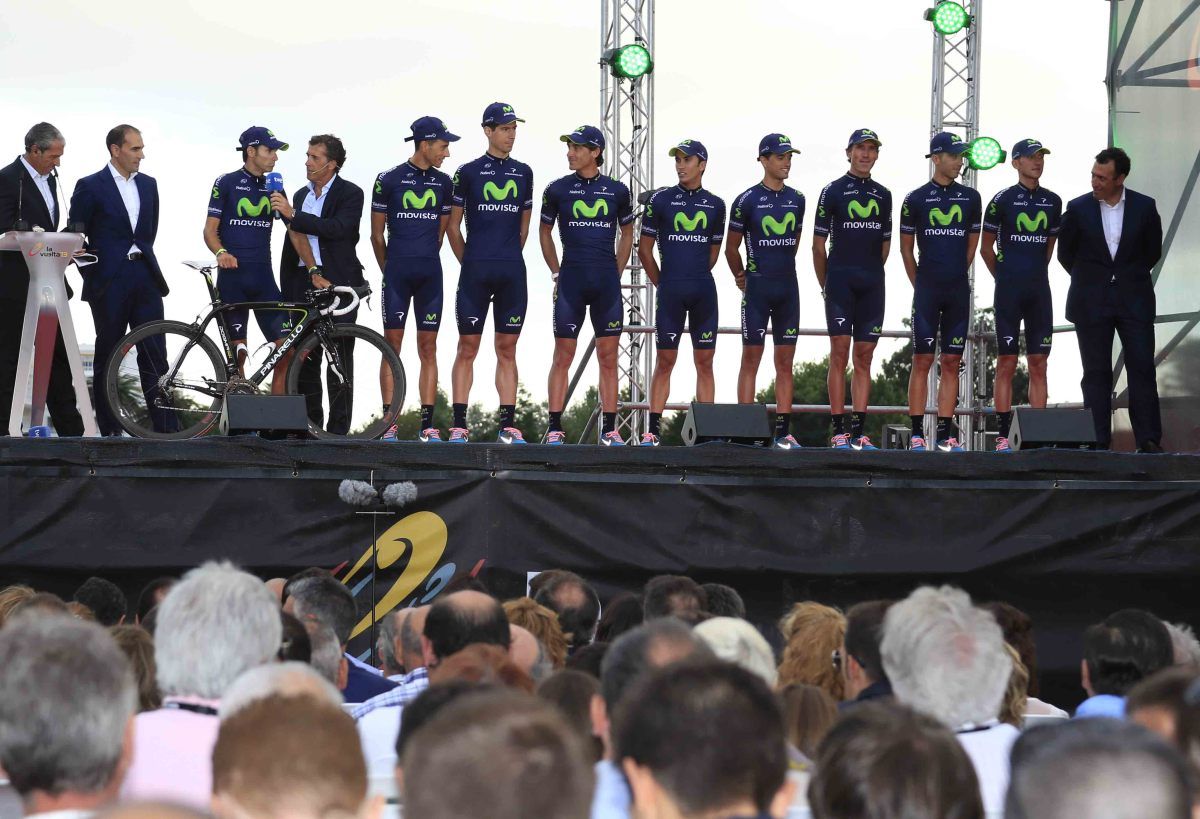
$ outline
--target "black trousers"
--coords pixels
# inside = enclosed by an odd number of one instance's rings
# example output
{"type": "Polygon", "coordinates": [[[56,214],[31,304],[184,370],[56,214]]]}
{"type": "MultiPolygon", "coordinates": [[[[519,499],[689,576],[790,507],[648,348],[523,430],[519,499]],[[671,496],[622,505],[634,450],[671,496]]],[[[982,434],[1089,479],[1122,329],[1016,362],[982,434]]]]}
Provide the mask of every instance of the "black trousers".
{"type": "Polygon", "coordinates": [[[353,357],[354,339],[340,339],[335,341],[347,385],[321,353],[321,347],[301,364],[298,389],[304,395],[309,419],[330,433],[345,434],[349,431],[353,402],[353,357]],[[324,423],[323,392],[321,377],[321,367],[325,367],[325,385],[328,389],[329,417],[328,425],[324,423]]]}
{"type": "Polygon", "coordinates": [[[1092,412],[1098,446],[1108,448],[1111,443],[1111,421],[1113,385],[1113,349],[1114,335],[1121,339],[1127,374],[1130,418],[1136,443],[1139,448],[1150,442],[1161,444],[1162,430],[1154,358],[1155,339],[1153,321],[1132,317],[1113,288],[1104,306],[1085,322],[1075,323],[1083,370],[1081,385],[1084,403],[1092,412]]]}
{"type": "MultiPolygon", "coordinates": [[[[46,406],[52,423],[59,436],[82,436],[84,432],[83,420],[78,410],[70,368],[62,336],[59,330],[53,354],[51,371],[46,400],[46,406]]],[[[7,422],[14,391],[24,317],[25,305],[23,301],[0,299],[0,411],[4,418],[2,434],[7,434],[7,422]]],[[[28,386],[23,384],[19,386],[22,395],[28,386]]]]}

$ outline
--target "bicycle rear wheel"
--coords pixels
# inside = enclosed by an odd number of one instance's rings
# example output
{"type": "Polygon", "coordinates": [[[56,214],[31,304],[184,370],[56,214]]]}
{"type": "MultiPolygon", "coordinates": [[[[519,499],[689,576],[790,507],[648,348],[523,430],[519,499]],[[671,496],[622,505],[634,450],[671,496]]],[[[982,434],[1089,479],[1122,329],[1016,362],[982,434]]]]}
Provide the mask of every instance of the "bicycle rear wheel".
{"type": "Polygon", "coordinates": [[[224,360],[215,343],[194,326],[180,322],[161,320],[141,325],[120,340],[108,360],[105,381],[105,400],[110,411],[126,431],[134,437],[158,439],[184,439],[204,435],[213,429],[219,420],[227,380],[224,360]]]}
{"type": "Polygon", "coordinates": [[[285,381],[287,393],[305,396],[310,432],[323,439],[376,439],[381,437],[395,421],[401,410],[406,388],[403,366],[396,354],[379,333],[357,324],[347,323],[316,330],[301,341],[289,363],[285,381]],[[381,401],[381,377],[390,376],[393,386],[389,401],[381,401]]]}

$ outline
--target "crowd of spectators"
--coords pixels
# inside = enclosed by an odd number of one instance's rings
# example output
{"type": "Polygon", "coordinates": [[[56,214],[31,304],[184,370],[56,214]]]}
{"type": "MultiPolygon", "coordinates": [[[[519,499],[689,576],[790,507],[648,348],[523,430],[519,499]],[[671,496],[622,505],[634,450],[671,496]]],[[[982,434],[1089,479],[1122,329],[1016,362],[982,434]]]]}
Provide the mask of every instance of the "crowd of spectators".
{"type": "Polygon", "coordinates": [[[451,585],[430,603],[389,611],[376,625],[373,652],[357,658],[346,650],[372,624],[348,587],[323,568],[263,580],[228,563],[207,563],[179,578],[155,579],[133,603],[109,580],[89,577],[69,600],[19,584],[0,589],[0,817],[216,817],[222,819],[403,816],[412,819],[783,819],[1194,819],[1200,812],[1200,646],[1190,628],[1135,609],[1117,610],[1082,632],[1078,685],[1086,697],[1072,712],[1041,700],[1033,622],[1007,602],[977,603],[959,588],[922,586],[903,599],[862,601],[844,611],[812,600],[794,603],[778,622],[778,649],[752,621],[736,589],[673,575],[654,577],[637,593],[616,594],[605,606],[589,581],[570,571],[548,570],[531,579],[527,596],[499,601],[474,577],[451,585]]]}

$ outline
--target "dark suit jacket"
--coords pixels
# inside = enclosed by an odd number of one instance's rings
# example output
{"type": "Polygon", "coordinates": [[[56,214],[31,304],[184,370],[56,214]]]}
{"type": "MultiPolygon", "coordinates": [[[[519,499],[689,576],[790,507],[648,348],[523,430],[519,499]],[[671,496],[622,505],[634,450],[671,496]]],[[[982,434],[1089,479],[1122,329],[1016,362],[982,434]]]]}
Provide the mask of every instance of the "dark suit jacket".
{"type": "Polygon", "coordinates": [[[135,242],[145,256],[160,294],[166,296],[169,290],[154,252],[153,244],[157,234],[159,211],[159,201],[156,180],[140,172],[134,179],[140,199],[140,210],[136,231],[130,224],[127,210],[108,165],[98,172],[79,180],[71,198],[69,222],[82,224],[88,240],[85,248],[99,257],[97,263],[80,269],[84,281],[82,298],[88,301],[104,292],[115,276],[119,275],[130,248],[135,242]]]}
{"type": "MultiPolygon", "coordinates": [[[[338,175],[331,183],[319,217],[303,212],[301,208],[309,192],[307,185],[294,192],[293,203],[296,213],[289,225],[290,231],[318,237],[323,274],[332,284],[356,286],[364,284],[363,267],[356,254],[365,199],[361,188],[338,175]]],[[[289,238],[284,245],[281,260],[280,285],[285,299],[298,300],[311,285],[310,275],[300,266],[299,257],[289,238]]]]}
{"type": "MultiPolygon", "coordinates": [[[[19,216],[32,227],[39,227],[51,232],[58,230],[58,219],[48,212],[44,200],[33,179],[18,157],[13,163],[0,170],[0,233],[11,230],[19,216]]],[[[29,286],[29,271],[22,254],[17,252],[3,251],[0,255],[0,299],[15,300],[24,303],[29,286]]],[[[56,178],[52,176],[49,181],[59,217],[63,211],[58,195],[56,178]]]]}
{"type": "Polygon", "coordinates": [[[1058,259],[1071,276],[1066,308],[1066,318],[1074,323],[1087,324],[1090,317],[1098,314],[1113,286],[1120,303],[1134,318],[1152,322],[1156,313],[1151,272],[1162,255],[1162,231],[1161,220],[1152,198],[1126,188],[1121,240],[1115,260],[1110,254],[1104,235],[1100,206],[1095,197],[1089,193],[1070,201],[1064,214],[1057,249],[1058,259]]]}

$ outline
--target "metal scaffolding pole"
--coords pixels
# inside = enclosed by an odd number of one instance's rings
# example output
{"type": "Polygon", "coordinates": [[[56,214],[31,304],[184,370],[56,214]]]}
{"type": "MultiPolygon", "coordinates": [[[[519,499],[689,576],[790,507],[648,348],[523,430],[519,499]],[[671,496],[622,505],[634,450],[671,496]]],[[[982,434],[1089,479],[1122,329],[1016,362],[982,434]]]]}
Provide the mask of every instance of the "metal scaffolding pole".
{"type": "MultiPolygon", "coordinates": [[[[628,185],[634,206],[642,193],[653,189],[653,117],[654,81],[652,72],[634,80],[620,79],[613,76],[603,56],[624,45],[639,43],[654,53],[654,0],[601,0],[601,80],[600,97],[601,127],[607,147],[603,172],[628,185]]],[[[618,360],[621,392],[628,394],[628,401],[637,405],[648,401],[653,365],[653,341],[642,333],[622,333],[618,360]]],[[[623,285],[623,312],[626,326],[654,325],[654,286],[644,274],[636,253],[637,235],[628,266],[629,278],[623,285]]],[[[648,410],[624,411],[618,419],[618,428],[627,440],[637,441],[648,426],[648,410]]]]}
{"type": "MultiPolygon", "coordinates": [[[[970,17],[970,24],[956,34],[944,37],[933,28],[932,89],[930,135],[943,131],[958,132],[967,143],[977,138],[979,130],[979,80],[982,0],[964,0],[963,5],[970,17]]],[[[975,414],[962,417],[959,423],[962,442],[967,449],[978,448],[980,442],[975,439],[976,428],[982,431],[980,397],[986,374],[985,343],[976,338],[975,303],[975,265],[971,264],[968,272],[970,287],[970,330],[964,351],[959,377],[959,405],[976,408],[975,414]]],[[[937,365],[930,370],[929,397],[935,408],[937,400],[937,365]]],[[[977,187],[977,172],[967,164],[962,173],[962,183],[970,187],[977,187]]],[[[936,410],[931,414],[927,413],[926,426],[936,422],[936,410]]]]}

